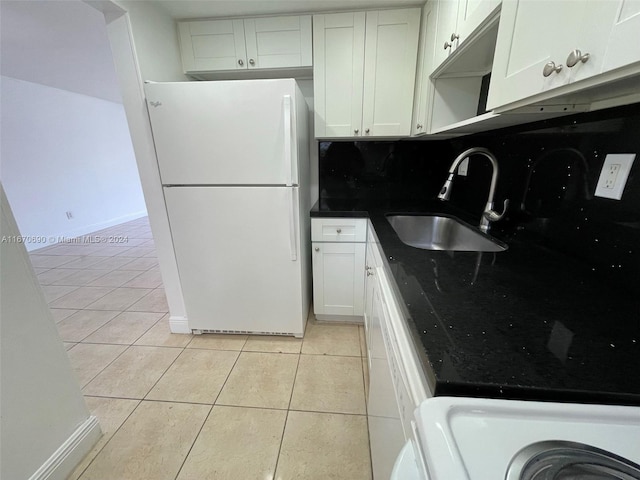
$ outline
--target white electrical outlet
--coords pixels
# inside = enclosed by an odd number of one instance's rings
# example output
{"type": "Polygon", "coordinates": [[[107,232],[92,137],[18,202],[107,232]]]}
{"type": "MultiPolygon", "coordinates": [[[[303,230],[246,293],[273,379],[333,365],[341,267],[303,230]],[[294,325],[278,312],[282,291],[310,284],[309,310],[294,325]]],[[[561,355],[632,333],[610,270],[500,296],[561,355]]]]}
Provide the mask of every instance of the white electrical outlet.
{"type": "Polygon", "coordinates": [[[615,164],[611,163],[607,168],[602,170],[602,175],[604,175],[604,189],[613,189],[615,185],[617,177],[621,167],[621,164],[617,163],[615,164]]]}
{"type": "Polygon", "coordinates": [[[605,159],[595,191],[595,196],[620,200],[630,171],[636,155],[634,154],[608,154],[605,159]]]}
{"type": "Polygon", "coordinates": [[[457,172],[459,176],[467,176],[468,174],[469,157],[467,157],[459,164],[457,172]]]}

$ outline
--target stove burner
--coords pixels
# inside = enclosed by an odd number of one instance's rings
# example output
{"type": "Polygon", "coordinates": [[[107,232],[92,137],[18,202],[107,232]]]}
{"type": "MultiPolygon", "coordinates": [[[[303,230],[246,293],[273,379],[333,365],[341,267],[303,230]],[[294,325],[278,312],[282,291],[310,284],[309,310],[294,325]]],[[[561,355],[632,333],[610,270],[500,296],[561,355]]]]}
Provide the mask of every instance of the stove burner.
{"type": "Polygon", "coordinates": [[[607,451],[582,443],[563,441],[544,441],[531,444],[523,448],[514,456],[509,465],[506,475],[504,480],[640,480],[640,466],[631,461],[607,451]]]}

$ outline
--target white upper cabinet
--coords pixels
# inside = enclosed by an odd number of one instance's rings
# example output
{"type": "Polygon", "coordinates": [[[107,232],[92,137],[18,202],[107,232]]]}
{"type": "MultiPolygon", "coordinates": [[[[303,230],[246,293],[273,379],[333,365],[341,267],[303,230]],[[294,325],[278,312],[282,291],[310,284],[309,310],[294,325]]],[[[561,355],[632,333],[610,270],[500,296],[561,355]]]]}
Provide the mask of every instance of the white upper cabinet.
{"type": "Polygon", "coordinates": [[[184,73],[239,70],[310,67],[312,63],[311,15],[301,16],[267,17],[242,19],[195,21],[178,22],[178,28],[184,73]]]}
{"type": "Polygon", "coordinates": [[[436,44],[434,62],[434,68],[441,64],[445,60],[446,60],[458,43],[455,38],[455,34],[457,21],[459,4],[458,0],[436,0],[438,11],[436,29],[437,32],[435,40],[436,44]]]}
{"type": "Polygon", "coordinates": [[[436,39],[436,24],[438,13],[439,2],[436,0],[431,0],[423,7],[422,14],[422,22],[419,55],[417,69],[413,113],[413,119],[411,131],[411,135],[420,135],[426,133],[431,130],[428,123],[430,119],[430,106],[432,105],[433,91],[433,85],[430,75],[434,68],[437,48],[436,39]]]}
{"type": "Polygon", "coordinates": [[[179,22],[178,27],[184,73],[203,71],[241,69],[246,68],[246,59],[243,20],[213,20],[208,21],[179,22]]]}
{"type": "Polygon", "coordinates": [[[410,134],[420,20],[420,9],[367,12],[364,75],[363,110],[362,126],[365,136],[393,136],[410,134]]]}
{"type": "MultiPolygon", "coordinates": [[[[640,0],[603,0],[581,1],[559,0],[506,0],[502,8],[487,107],[494,109],[549,91],[605,73],[640,61],[640,0]]],[[[578,83],[572,91],[582,88],[578,83]]],[[[561,93],[568,93],[566,88],[561,93]]]]}
{"type": "Polygon", "coordinates": [[[502,2],[501,0],[460,0],[458,4],[456,29],[454,37],[457,45],[467,40],[472,33],[499,7],[502,2]]]}
{"type": "Polygon", "coordinates": [[[363,83],[366,14],[363,12],[320,15],[313,16],[314,34],[313,40],[314,50],[314,91],[315,129],[317,137],[347,137],[359,135],[362,121],[363,83]]]}
{"type": "Polygon", "coordinates": [[[614,22],[608,38],[608,42],[603,65],[603,71],[608,71],[640,61],[640,1],[636,0],[623,0],[615,3],[617,3],[618,7],[614,17],[614,22]]]}
{"type": "Polygon", "coordinates": [[[437,45],[434,63],[436,67],[440,64],[463,43],[486,21],[501,4],[501,0],[438,0],[437,45]]]}
{"type": "Polygon", "coordinates": [[[314,65],[315,125],[317,137],[368,137],[405,136],[410,134],[420,18],[420,8],[408,9],[314,15],[314,65]]]}
{"type": "Polygon", "coordinates": [[[244,19],[244,25],[247,56],[250,68],[279,68],[312,66],[311,15],[306,16],[269,17],[250,19],[244,19]]]}

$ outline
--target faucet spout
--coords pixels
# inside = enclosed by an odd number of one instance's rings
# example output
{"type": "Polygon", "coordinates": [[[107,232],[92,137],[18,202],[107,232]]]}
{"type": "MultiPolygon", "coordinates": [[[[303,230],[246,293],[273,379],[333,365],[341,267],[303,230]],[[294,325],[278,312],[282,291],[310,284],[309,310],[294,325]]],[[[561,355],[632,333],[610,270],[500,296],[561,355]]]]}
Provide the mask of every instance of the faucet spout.
{"type": "Polygon", "coordinates": [[[493,203],[499,170],[497,159],[488,149],[480,147],[474,147],[464,151],[455,158],[450,167],[447,179],[437,197],[439,200],[446,201],[450,200],[451,191],[456,172],[461,162],[465,159],[473,155],[481,155],[488,158],[492,166],[492,175],[487,202],[481,218],[479,227],[483,232],[487,232],[490,226],[490,222],[500,220],[505,214],[508,207],[509,201],[505,200],[503,213],[495,212],[493,203]]]}

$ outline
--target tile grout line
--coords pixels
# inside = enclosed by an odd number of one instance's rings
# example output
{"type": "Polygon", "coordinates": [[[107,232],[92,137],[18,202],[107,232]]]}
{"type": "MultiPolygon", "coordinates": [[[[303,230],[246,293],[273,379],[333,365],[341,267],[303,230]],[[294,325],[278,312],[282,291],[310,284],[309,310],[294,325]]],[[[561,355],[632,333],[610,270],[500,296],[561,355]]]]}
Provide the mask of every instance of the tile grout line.
{"type": "MultiPolygon", "coordinates": [[[[77,344],[81,343],[89,345],[94,344],[96,343],[90,342],[84,342],[87,338],[109,323],[115,318],[121,314],[122,312],[121,311],[111,310],[114,312],[118,312],[115,316],[110,319],[102,325],[81,339],[80,341],[76,342],[76,344],[77,344]]],[[[75,313],[77,313],[86,311],[90,311],[94,312],[98,310],[82,309],[75,313]]],[[[111,344],[107,343],[107,345],[128,345],[126,344],[111,344]]],[[[68,318],[76,314],[73,314],[66,318],[68,318]]],[[[67,319],[62,319],[65,320],[67,319]]]]}
{"type": "Polygon", "coordinates": [[[208,412],[203,422],[193,440],[189,449],[185,455],[174,477],[174,480],[177,480],[191,452],[205,425],[209,419],[215,405],[211,404],[208,412]]]}
{"type": "MultiPolygon", "coordinates": [[[[138,402],[136,405],[123,421],[116,429],[108,440],[104,444],[86,466],[78,476],[76,480],[81,480],[85,473],[115,436],[119,432],[122,427],[133,414],[142,403],[142,399],[133,399],[119,398],[117,399],[130,400],[135,400],[138,402]]],[[[101,398],[107,398],[114,399],[114,397],[98,397],[101,398]]],[[[89,395],[84,395],[82,396],[86,397],[89,395]]]]}
{"type": "MultiPolygon", "coordinates": [[[[110,310],[117,312],[115,316],[83,338],[71,347],[75,348],[78,344],[89,345],[115,345],[124,347],[123,351],[118,355],[85,384],[84,388],[91,383],[126,352],[133,347],[177,348],[182,349],[146,393],[143,398],[114,397],[102,395],[85,395],[85,397],[92,397],[110,399],[132,400],[137,402],[134,408],[112,433],[110,437],[81,472],[79,478],[86,474],[87,470],[102,453],[104,449],[121,429],[143,402],[156,402],[204,406],[210,407],[192,442],[177,471],[175,478],[179,477],[192,451],[202,432],[204,427],[211,418],[214,407],[218,406],[228,408],[251,409],[286,412],[281,431],[281,437],[274,466],[273,475],[277,472],[282,451],[284,438],[291,411],[332,415],[344,415],[352,417],[364,417],[367,424],[367,441],[369,441],[369,434],[367,414],[368,410],[367,399],[365,390],[365,413],[352,413],[323,411],[299,409],[292,409],[292,401],[296,386],[297,377],[301,360],[301,355],[306,355],[310,357],[324,356],[350,358],[360,358],[360,366],[362,374],[363,390],[365,385],[364,378],[365,373],[364,368],[363,346],[360,340],[360,328],[358,325],[358,345],[359,355],[339,355],[323,353],[302,353],[306,338],[301,340],[298,352],[284,352],[252,350],[245,350],[251,337],[246,336],[239,350],[237,349],[189,347],[196,337],[192,336],[184,346],[175,346],[155,345],[161,341],[148,345],[136,345],[138,341],[165,318],[167,312],[147,312],[162,314],[162,316],[142,333],[131,343],[116,344],[110,343],[84,342],[87,338],[104,328],[124,313],[141,313],[127,310],[136,303],[146,298],[158,289],[162,289],[163,285],[154,287],[130,286],[125,287],[126,283],[130,283],[158,266],[154,265],[144,270],[121,270],[125,272],[139,272],[133,278],[116,287],[111,287],[109,292],[93,302],[97,302],[117,289],[122,288],[134,289],[139,288],[150,289],[148,293],[122,310],[110,310]],[[221,395],[240,359],[244,352],[274,355],[299,355],[293,375],[293,381],[289,400],[286,408],[263,407],[259,406],[229,405],[218,402],[221,395]],[[204,403],[189,401],[182,401],[149,399],[148,396],[174,365],[186,350],[224,351],[236,353],[236,357],[212,403],[204,403]]],[[[92,282],[119,270],[138,259],[145,258],[154,258],[145,255],[134,257],[126,257],[128,249],[114,255],[104,255],[106,259],[99,261],[106,263],[117,257],[125,258],[131,258],[131,262],[124,264],[120,267],[110,270],[96,278],[92,282]]],[[[141,229],[145,226],[141,221],[138,225],[129,225],[130,230],[141,229]]],[[[60,266],[55,267],[38,267],[45,269],[42,273],[55,269],[64,270],[60,266]]],[[[76,312],[93,310],[87,306],[79,309],[73,308],[76,312]]],[[[83,267],[76,270],[85,271],[94,270],[90,267],[83,267]]],[[[71,285],[77,289],[90,286],[88,283],[80,286],[71,285]]],[[[154,249],[153,245],[139,245],[139,247],[154,249]]],[[[307,321],[312,314],[311,306],[307,321]]],[[[150,240],[143,240],[143,244],[152,240],[152,236],[150,240]]],[[[95,256],[102,256],[99,252],[95,252],[95,256]]],[[[369,462],[371,465],[371,457],[369,453],[369,462]]],[[[147,234],[140,231],[140,235],[147,234]]],[[[69,308],[67,307],[52,307],[56,308],[69,308]]],[[[326,325],[320,321],[319,325],[326,325]]],[[[137,218],[131,222],[137,222],[137,218]]],[[[143,259],[141,266],[145,264],[143,259]]],[[[62,265],[68,265],[68,261],[62,265]]],[[[107,310],[95,310],[99,311],[109,311],[107,310]]],[[[135,249],[136,245],[130,248],[135,249]]],[[[64,281],[65,276],[60,280],[64,281]]],[[[46,255],[46,251],[41,253],[46,255]]]]}
{"type": "MultiPolygon", "coordinates": [[[[52,303],[76,291],[81,288],[111,288],[111,290],[100,297],[94,300],[88,304],[82,307],[78,308],[78,310],[93,310],[87,307],[92,304],[103,298],[107,295],[111,293],[115,290],[115,288],[107,287],[88,287],[84,286],[82,287],[78,287],[74,290],[53,301],[52,302],[52,303]]],[[[52,307],[52,305],[48,303],[48,305],[49,309],[54,308],[70,308],[68,307],[52,307]]]]}
{"type": "MultiPolygon", "coordinates": [[[[238,352],[238,354],[223,383],[213,402],[209,411],[205,419],[197,433],[175,476],[173,480],[177,480],[189,456],[199,437],[215,406],[218,399],[228,380],[240,357],[241,352],[238,352]]],[[[185,346],[183,350],[186,350],[187,346],[185,346]]]]}
{"type": "MultiPolygon", "coordinates": [[[[143,336],[161,320],[164,318],[165,314],[162,315],[154,324],[149,327],[131,343],[129,345],[128,343],[122,344],[106,342],[85,342],[85,340],[102,329],[106,327],[110,323],[121,315],[125,313],[156,313],[160,314],[160,312],[136,312],[120,311],[118,314],[109,320],[104,324],[85,337],[78,343],[82,343],[88,345],[118,345],[141,346],[146,346],[144,345],[136,345],[136,342],[143,336]]],[[[172,347],[167,347],[157,346],[163,348],[174,348],[172,347]]],[[[156,346],[154,345],[145,345],[148,346],[156,346]]]]}
{"type": "Polygon", "coordinates": [[[367,443],[369,455],[369,463],[371,475],[369,479],[373,479],[373,465],[371,453],[370,432],[369,424],[368,401],[367,383],[366,378],[369,374],[368,351],[368,347],[365,327],[363,323],[362,327],[364,342],[360,341],[360,326],[359,329],[359,339],[361,354],[361,363],[365,405],[365,418],[367,443]],[[365,363],[366,365],[366,373],[365,370],[365,363]]]}
{"type": "MultiPolygon", "coordinates": [[[[86,387],[92,382],[107,368],[112,364],[129,349],[130,345],[129,346],[123,345],[117,345],[120,346],[126,346],[126,348],[111,361],[87,382],[83,385],[81,387],[81,392],[84,394],[82,391],[86,387]]],[[[85,344],[88,345],[92,345],[90,344],[85,344]]],[[[77,343],[76,346],[78,345],[77,343]]]]}
{"type": "Polygon", "coordinates": [[[284,435],[286,431],[286,427],[289,419],[289,414],[291,410],[291,404],[293,396],[295,390],[295,386],[299,369],[300,361],[302,353],[301,353],[304,342],[304,338],[300,345],[300,352],[298,355],[298,360],[296,364],[296,369],[294,375],[294,380],[292,385],[291,392],[286,412],[285,421],[282,430],[282,432],[273,472],[274,479],[275,478],[278,467],[281,454],[282,450],[282,446],[284,441],[284,435]]]}
{"type": "MultiPolygon", "coordinates": [[[[135,398],[123,397],[113,397],[101,395],[87,395],[83,394],[84,397],[92,397],[114,399],[122,399],[138,401],[138,404],[114,432],[110,439],[106,442],[89,463],[82,472],[78,478],[78,480],[82,480],[82,477],[93,462],[97,459],[100,454],[116,435],[131,416],[144,401],[156,401],[154,400],[147,400],[146,397],[149,393],[166,373],[170,367],[174,364],[177,359],[182,353],[182,351],[171,363],[145,395],[142,399],[135,398]]],[[[118,358],[132,347],[136,345],[132,344],[129,344],[126,349],[111,362],[85,385],[85,387],[90,383],[118,358]]],[[[186,402],[166,402],[169,403],[188,403],[186,402]]],[[[164,315],[157,321],[159,322],[164,316],[164,315]]],[[[151,348],[157,348],[159,347],[153,346],[151,348]]],[[[183,352],[186,347],[182,347],[183,352]]],[[[175,347],[165,347],[168,348],[177,348],[175,347]]]]}

